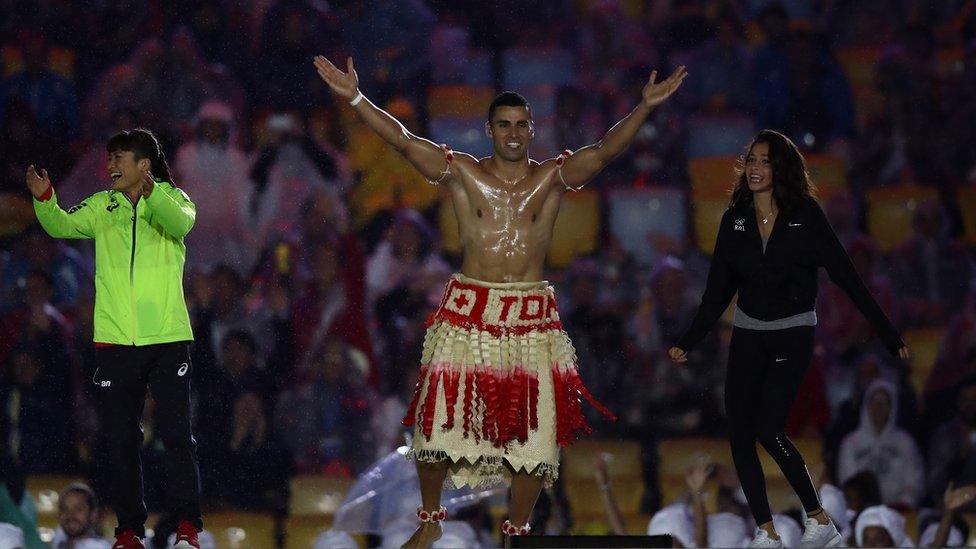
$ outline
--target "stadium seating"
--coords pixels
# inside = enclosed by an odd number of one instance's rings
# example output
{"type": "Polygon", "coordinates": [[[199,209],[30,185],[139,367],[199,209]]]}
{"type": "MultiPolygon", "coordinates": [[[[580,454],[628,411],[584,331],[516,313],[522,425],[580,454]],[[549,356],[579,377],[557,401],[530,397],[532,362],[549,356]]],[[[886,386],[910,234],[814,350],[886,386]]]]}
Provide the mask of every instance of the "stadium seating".
{"type": "Polygon", "coordinates": [[[693,227],[696,245],[702,251],[710,255],[713,250],[721,218],[727,208],[731,190],[736,179],[735,168],[740,159],[737,155],[730,155],[693,158],[689,160],[689,174],[691,182],[691,192],[690,196],[693,227]]]}
{"type": "Polygon", "coordinates": [[[648,236],[654,234],[662,234],[678,241],[683,240],[687,233],[687,221],[684,191],[672,188],[655,187],[638,189],[628,188],[611,190],[607,197],[609,231],[634,258],[641,265],[652,265],[659,259],[652,246],[648,246],[648,236]]]}
{"type": "Polygon", "coordinates": [[[571,54],[565,50],[545,51],[510,49],[503,54],[502,88],[521,91],[536,85],[545,84],[558,86],[571,83],[573,75],[573,59],[571,54]]]}
{"type": "Polygon", "coordinates": [[[875,239],[882,252],[888,252],[895,249],[911,235],[915,209],[926,200],[939,198],[935,188],[908,184],[903,185],[870,189],[866,193],[868,231],[875,239]]]}
{"type": "Polygon", "coordinates": [[[755,123],[751,117],[743,115],[691,115],[687,123],[688,138],[687,149],[689,158],[732,155],[740,155],[756,133],[755,123]]]}

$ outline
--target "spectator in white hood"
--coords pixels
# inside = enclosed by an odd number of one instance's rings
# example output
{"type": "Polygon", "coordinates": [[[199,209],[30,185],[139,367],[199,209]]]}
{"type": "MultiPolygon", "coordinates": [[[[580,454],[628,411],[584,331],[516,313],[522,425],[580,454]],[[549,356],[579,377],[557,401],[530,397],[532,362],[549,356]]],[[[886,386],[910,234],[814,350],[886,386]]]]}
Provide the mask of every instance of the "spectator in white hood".
{"type": "Polygon", "coordinates": [[[819,491],[822,506],[837,528],[844,540],[849,539],[851,532],[851,512],[848,508],[846,499],[842,490],[831,484],[823,484],[819,491]]]}
{"type": "Polygon", "coordinates": [[[695,547],[693,518],[687,505],[678,503],[667,506],[658,511],[652,518],[648,526],[647,534],[651,536],[660,535],[671,535],[674,547],[683,547],[688,548],[695,547]]]}
{"type": "Polygon", "coordinates": [[[858,517],[855,527],[856,542],[858,547],[915,547],[912,541],[908,536],[905,528],[906,520],[902,515],[889,507],[882,505],[866,508],[858,517]]]}
{"type": "Polygon", "coordinates": [[[246,230],[247,208],[252,186],[249,177],[250,163],[245,153],[239,149],[232,138],[234,127],[234,114],[230,105],[219,101],[208,101],[201,106],[196,116],[194,137],[180,147],[175,156],[174,173],[180,187],[193,197],[198,213],[193,231],[186,237],[188,251],[187,264],[191,267],[200,267],[205,270],[218,264],[228,264],[240,273],[245,273],[250,269],[254,254],[251,250],[254,246],[246,240],[251,233],[246,230]]]}
{"type": "Polygon", "coordinates": [[[915,507],[924,491],[924,467],[920,452],[915,442],[907,432],[895,425],[898,394],[894,386],[885,380],[877,379],[869,386],[862,403],[860,425],[855,431],[844,438],[839,451],[838,476],[842,483],[864,469],[873,472],[877,478],[881,489],[882,502],[887,505],[915,507]]]}

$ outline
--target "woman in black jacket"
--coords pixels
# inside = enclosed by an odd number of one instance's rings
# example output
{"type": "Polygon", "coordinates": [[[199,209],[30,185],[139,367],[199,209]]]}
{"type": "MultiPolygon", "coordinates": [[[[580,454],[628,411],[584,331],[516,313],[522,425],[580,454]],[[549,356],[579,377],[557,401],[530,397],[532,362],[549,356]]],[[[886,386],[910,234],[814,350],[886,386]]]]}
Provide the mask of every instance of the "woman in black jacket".
{"type": "Polygon", "coordinates": [[[784,432],[787,417],[812,357],[818,268],[824,266],[832,280],[844,290],[871,323],[890,351],[907,360],[908,348],[862,282],[812,194],[814,190],[800,152],[786,136],[771,130],[763,130],[751,142],[728,209],[722,218],[705,291],[700,308],[684,335],[668,353],[676,364],[687,361],[686,353],[708,333],[738,291],[725,388],[725,398],[734,464],[754,518],[759,526],[751,547],[783,547],[773,527],[764,478],[755,443],[759,441],[778,464],[802,502],[807,514],[803,546],[836,546],[842,540],[823,510],[802,458],[784,432]]]}

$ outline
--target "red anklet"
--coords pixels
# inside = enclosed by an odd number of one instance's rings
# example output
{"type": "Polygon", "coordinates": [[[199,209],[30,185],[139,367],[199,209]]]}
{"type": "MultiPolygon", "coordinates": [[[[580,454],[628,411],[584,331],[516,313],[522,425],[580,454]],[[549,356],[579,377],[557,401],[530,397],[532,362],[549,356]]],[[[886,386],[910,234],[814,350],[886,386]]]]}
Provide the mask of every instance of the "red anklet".
{"type": "Polygon", "coordinates": [[[444,521],[447,515],[447,510],[444,506],[440,506],[438,510],[433,512],[424,510],[422,506],[418,506],[416,514],[419,520],[426,523],[438,523],[444,521]]]}

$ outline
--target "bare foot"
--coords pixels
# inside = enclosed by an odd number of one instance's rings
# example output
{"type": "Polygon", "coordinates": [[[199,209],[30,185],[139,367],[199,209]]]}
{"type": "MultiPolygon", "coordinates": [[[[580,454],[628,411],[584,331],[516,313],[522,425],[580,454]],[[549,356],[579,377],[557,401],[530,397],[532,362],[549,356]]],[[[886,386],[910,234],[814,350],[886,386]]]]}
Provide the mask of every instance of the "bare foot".
{"type": "Polygon", "coordinates": [[[421,523],[415,532],[407,542],[403,545],[401,549],[428,549],[436,541],[442,537],[442,529],[439,523],[421,523]]]}

